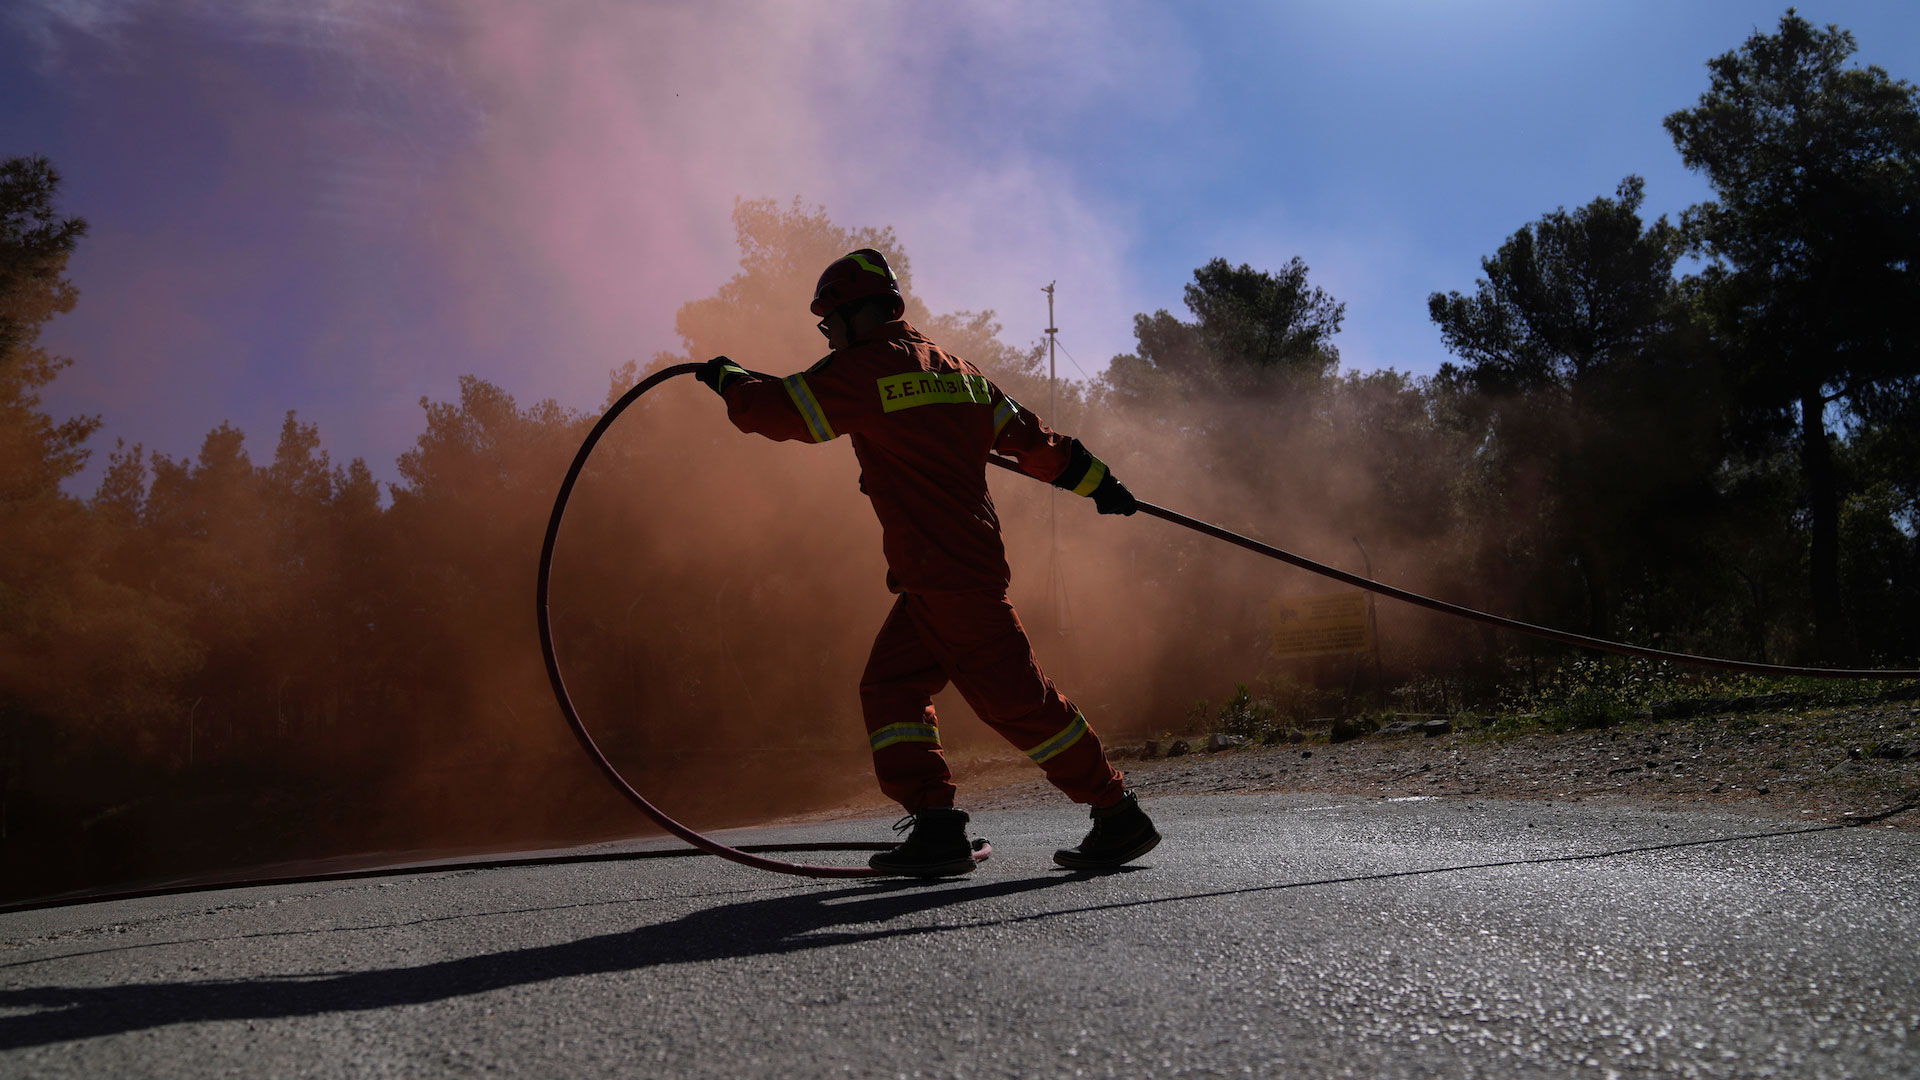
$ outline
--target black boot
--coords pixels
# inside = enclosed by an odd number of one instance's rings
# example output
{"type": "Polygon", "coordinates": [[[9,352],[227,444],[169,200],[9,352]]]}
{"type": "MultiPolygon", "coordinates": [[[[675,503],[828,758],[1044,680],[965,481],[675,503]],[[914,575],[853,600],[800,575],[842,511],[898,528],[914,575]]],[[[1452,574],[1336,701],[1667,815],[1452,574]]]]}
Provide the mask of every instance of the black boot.
{"type": "Polygon", "coordinates": [[[1121,866],[1138,858],[1154,848],[1162,839],[1148,816],[1139,808],[1135,795],[1129,790],[1114,805],[1091,809],[1092,829],[1076,848],[1057,850],[1053,857],[1057,865],[1076,870],[1106,869],[1121,866]]]}
{"type": "Polygon", "coordinates": [[[964,811],[950,808],[927,808],[903,818],[895,827],[896,831],[912,830],[906,840],[892,849],[875,854],[869,860],[869,867],[887,874],[929,878],[954,876],[969,873],[975,869],[973,850],[966,834],[966,827],[969,817],[964,811]]]}

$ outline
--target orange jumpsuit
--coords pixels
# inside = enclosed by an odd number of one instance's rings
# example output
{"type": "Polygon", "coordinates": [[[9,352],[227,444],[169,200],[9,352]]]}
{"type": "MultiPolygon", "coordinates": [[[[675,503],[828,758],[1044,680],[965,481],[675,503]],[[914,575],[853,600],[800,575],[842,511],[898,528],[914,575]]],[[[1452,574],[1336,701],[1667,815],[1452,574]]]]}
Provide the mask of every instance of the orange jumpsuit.
{"type": "Polygon", "coordinates": [[[981,719],[1039,764],[1051,782],[1076,801],[1102,807],[1120,799],[1124,786],[1083,715],[1041,672],[1024,629],[1005,596],[1010,574],[985,472],[990,450],[1010,455],[1029,474],[1088,496],[1105,476],[1107,468],[1074,440],[1052,432],[967,362],[940,349],[907,322],[881,326],[870,339],[836,351],[805,372],[781,378],[749,373],[728,380],[722,393],[735,426],[777,440],[827,442],[848,434],[862,470],[860,483],[882,525],[889,589],[899,595],[875,642],[859,690],[880,788],[908,811],[953,806],[954,791],[930,697],[952,682],[981,719]]]}

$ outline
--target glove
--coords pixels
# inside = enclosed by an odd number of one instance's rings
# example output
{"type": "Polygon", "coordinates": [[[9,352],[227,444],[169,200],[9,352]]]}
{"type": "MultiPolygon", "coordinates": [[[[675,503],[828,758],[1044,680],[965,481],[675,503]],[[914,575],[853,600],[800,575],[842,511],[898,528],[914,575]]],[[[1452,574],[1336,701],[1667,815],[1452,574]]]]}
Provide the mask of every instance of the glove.
{"type": "Polygon", "coordinates": [[[1110,472],[1095,489],[1091,496],[1099,513],[1105,515],[1111,514],[1132,515],[1138,510],[1138,502],[1128,488],[1110,472]]]}
{"type": "Polygon", "coordinates": [[[714,357],[701,366],[695,373],[695,378],[718,393],[723,393],[726,386],[735,379],[748,373],[727,357],[723,355],[714,357]]]}

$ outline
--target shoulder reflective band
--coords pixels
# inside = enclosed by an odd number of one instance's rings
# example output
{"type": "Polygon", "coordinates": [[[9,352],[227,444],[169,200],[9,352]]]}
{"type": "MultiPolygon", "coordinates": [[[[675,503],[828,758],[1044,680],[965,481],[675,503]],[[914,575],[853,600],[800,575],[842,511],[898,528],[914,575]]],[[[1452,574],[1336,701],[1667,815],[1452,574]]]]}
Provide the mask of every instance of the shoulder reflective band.
{"type": "Polygon", "coordinates": [[[878,379],[877,386],[884,413],[929,404],[991,404],[991,386],[985,376],[956,373],[910,372],[878,379]]]}
{"type": "Polygon", "coordinates": [[[1037,764],[1042,764],[1068,749],[1088,732],[1088,728],[1084,716],[1076,711],[1074,718],[1065,728],[1038,746],[1026,751],[1027,756],[1037,764]]]}
{"type": "Polygon", "coordinates": [[[1004,396],[996,408],[994,417],[996,438],[1019,412],[1019,407],[1011,398],[1004,396]]]}
{"type": "Polygon", "coordinates": [[[1107,468],[1099,459],[1090,457],[1090,464],[1085,475],[1081,480],[1072,490],[1074,494],[1082,496],[1090,496],[1107,475],[1107,468]]]}
{"type": "Polygon", "coordinates": [[[937,727],[924,723],[910,722],[886,725],[870,733],[870,748],[875,752],[896,744],[912,742],[941,745],[937,727]]]}
{"type": "Polygon", "coordinates": [[[793,374],[781,380],[807,426],[815,443],[831,442],[836,436],[802,374],[793,374]]]}

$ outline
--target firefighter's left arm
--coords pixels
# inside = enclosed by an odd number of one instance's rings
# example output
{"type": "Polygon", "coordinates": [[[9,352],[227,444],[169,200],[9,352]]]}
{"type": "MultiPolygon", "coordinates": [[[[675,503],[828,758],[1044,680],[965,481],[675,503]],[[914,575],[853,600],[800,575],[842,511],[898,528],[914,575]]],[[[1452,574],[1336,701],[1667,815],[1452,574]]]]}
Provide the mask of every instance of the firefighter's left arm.
{"type": "Polygon", "coordinates": [[[1011,456],[1024,472],[1044,481],[1056,483],[1070,467],[1076,440],[1051,430],[1033,413],[1025,409],[996,386],[992,389],[994,432],[992,451],[1011,456]]]}
{"type": "Polygon", "coordinates": [[[1037,416],[1020,406],[996,387],[994,420],[996,429],[992,450],[1012,456],[1024,472],[1073,493],[1093,498],[1100,513],[1133,514],[1137,505],[1129,490],[1077,439],[1050,430],[1037,416]]]}

